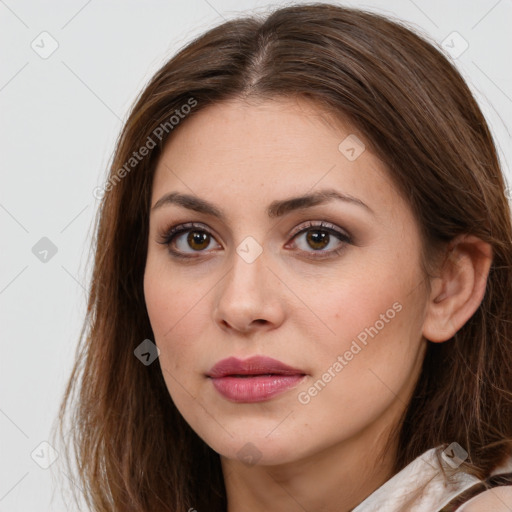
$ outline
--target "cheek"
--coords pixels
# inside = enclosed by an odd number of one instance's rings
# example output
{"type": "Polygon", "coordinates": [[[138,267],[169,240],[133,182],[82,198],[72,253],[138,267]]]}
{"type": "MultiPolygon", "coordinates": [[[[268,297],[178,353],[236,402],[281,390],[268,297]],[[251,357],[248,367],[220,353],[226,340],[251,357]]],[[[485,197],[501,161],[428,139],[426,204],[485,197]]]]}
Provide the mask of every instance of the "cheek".
{"type": "Polygon", "coordinates": [[[370,265],[363,265],[364,269],[357,268],[348,276],[341,276],[324,282],[320,291],[314,295],[309,294],[311,307],[318,313],[319,320],[323,320],[325,325],[329,327],[329,334],[324,340],[332,339],[333,348],[338,349],[349,348],[351,341],[357,338],[363,343],[373,335],[380,338],[385,333],[396,329],[401,323],[404,316],[401,311],[405,305],[406,298],[409,291],[408,285],[397,278],[395,272],[391,268],[381,265],[377,268],[370,265]]]}
{"type": "Polygon", "coordinates": [[[191,357],[195,346],[195,340],[199,340],[203,325],[201,318],[205,318],[205,292],[188,283],[176,273],[170,275],[168,270],[156,265],[155,266],[149,259],[144,277],[144,291],[146,305],[156,344],[161,352],[161,364],[170,369],[180,370],[191,357]]]}
{"type": "Polygon", "coordinates": [[[201,423],[201,409],[197,407],[196,400],[190,399],[200,396],[197,377],[204,367],[199,358],[205,351],[198,345],[201,339],[201,333],[204,329],[203,321],[199,320],[204,310],[204,293],[199,293],[191,284],[186,285],[183,278],[179,278],[179,273],[175,273],[171,276],[166,268],[155,266],[148,264],[144,278],[144,289],[146,305],[156,344],[160,351],[159,362],[169,395],[177,408],[189,424],[196,425],[201,423]],[[192,367],[198,372],[191,372],[192,367]]]}
{"type": "Polygon", "coordinates": [[[358,266],[354,266],[354,274],[346,281],[342,297],[338,304],[343,304],[343,310],[335,312],[331,310],[337,320],[337,324],[341,330],[345,321],[350,328],[350,331],[341,331],[364,342],[365,341],[386,339],[391,345],[409,343],[416,345],[421,327],[418,317],[423,310],[423,279],[419,263],[409,256],[415,254],[415,247],[402,247],[398,250],[387,247],[377,253],[373,254],[358,266]]]}
{"type": "MultiPolygon", "coordinates": [[[[395,396],[390,390],[398,391],[408,384],[418,366],[418,361],[421,357],[421,330],[425,301],[418,267],[398,259],[390,258],[373,265],[365,265],[363,270],[357,269],[350,277],[336,280],[343,285],[324,284],[324,293],[311,298],[314,306],[331,332],[326,336],[316,336],[318,343],[310,347],[312,359],[317,361],[315,380],[320,378],[318,395],[322,394],[317,403],[331,401],[343,406],[345,412],[350,411],[357,417],[363,409],[379,402],[386,403],[395,396]]],[[[315,338],[312,328],[309,336],[315,338]]]]}

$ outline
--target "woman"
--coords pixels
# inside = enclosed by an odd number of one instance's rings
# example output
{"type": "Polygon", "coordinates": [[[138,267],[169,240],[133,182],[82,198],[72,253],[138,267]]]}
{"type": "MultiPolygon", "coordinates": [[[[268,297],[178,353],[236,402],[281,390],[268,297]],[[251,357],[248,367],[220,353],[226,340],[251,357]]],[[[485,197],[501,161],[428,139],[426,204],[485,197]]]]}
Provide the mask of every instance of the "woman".
{"type": "Polygon", "coordinates": [[[265,19],[245,18],[224,23],[191,42],[159,70],[139,97],[121,134],[100,211],[93,278],[80,352],[62,405],[61,422],[73,402],[72,441],[87,502],[94,511],[261,511],[480,510],[484,506],[512,508],[512,278],[511,219],[504,181],[488,127],[466,84],[450,62],[435,48],[403,26],[375,14],[323,3],[280,8],[265,19]]]}

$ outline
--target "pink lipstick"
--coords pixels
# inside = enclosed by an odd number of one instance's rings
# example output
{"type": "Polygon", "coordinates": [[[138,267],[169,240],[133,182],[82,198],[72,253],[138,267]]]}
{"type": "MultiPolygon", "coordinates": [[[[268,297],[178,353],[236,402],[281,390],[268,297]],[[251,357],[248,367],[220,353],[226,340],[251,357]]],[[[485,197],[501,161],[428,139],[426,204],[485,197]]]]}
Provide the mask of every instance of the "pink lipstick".
{"type": "Polygon", "coordinates": [[[232,357],[222,360],[215,364],[207,374],[217,391],[228,400],[235,402],[255,403],[267,400],[297,385],[306,375],[303,371],[289,366],[277,360],[262,356],[254,356],[246,360],[242,360],[232,357]]]}

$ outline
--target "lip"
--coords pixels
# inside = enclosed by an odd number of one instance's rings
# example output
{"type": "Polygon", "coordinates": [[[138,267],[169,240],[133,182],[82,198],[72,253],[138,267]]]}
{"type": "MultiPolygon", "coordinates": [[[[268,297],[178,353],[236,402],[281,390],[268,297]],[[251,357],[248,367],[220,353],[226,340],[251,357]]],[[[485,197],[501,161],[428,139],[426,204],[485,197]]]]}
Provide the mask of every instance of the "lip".
{"type": "Polygon", "coordinates": [[[217,391],[228,400],[235,402],[253,403],[267,400],[297,385],[306,375],[304,371],[292,367],[272,358],[261,356],[254,356],[246,360],[242,360],[232,357],[222,360],[215,364],[207,374],[217,391]]]}

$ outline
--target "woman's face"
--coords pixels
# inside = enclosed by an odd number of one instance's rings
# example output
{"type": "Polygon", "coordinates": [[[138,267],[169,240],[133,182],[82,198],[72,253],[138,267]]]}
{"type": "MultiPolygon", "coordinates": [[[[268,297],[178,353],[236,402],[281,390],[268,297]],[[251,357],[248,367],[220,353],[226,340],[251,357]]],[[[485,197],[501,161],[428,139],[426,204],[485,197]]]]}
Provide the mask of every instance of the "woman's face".
{"type": "Polygon", "coordinates": [[[410,398],[423,358],[426,342],[422,335],[427,296],[421,267],[419,231],[413,215],[388,178],[382,163],[364,145],[364,137],[341,125],[304,100],[277,100],[251,104],[234,100],[206,108],[176,128],[159,161],[153,183],[147,260],[144,278],[145,298],[165,381],[175,405],[197,435],[225,458],[270,465],[295,461],[355,440],[376,439],[397,419],[410,398]],[[242,364],[255,356],[270,357],[294,369],[288,372],[262,361],[242,364]],[[217,362],[231,357],[243,360],[238,366],[221,365],[217,374],[211,371],[217,362]],[[165,239],[169,228],[181,226],[185,230],[165,239]],[[317,199],[293,200],[303,196],[317,199]]]}

